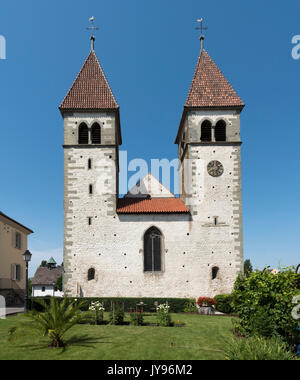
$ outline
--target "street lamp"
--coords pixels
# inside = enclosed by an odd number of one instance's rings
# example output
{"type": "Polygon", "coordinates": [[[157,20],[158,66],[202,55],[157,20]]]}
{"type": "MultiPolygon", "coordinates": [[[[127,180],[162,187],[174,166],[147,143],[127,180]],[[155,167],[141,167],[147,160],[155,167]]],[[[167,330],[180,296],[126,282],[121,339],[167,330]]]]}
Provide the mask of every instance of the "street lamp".
{"type": "Polygon", "coordinates": [[[23,255],[24,260],[26,263],[26,282],[25,299],[24,312],[27,313],[28,311],[28,265],[31,260],[32,255],[28,249],[23,255]]]}

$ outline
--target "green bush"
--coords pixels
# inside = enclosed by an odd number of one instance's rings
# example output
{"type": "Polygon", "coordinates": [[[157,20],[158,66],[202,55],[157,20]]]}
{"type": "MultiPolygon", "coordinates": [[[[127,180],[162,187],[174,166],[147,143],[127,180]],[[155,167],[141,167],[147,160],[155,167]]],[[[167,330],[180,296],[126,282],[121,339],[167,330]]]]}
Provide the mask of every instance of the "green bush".
{"type": "Polygon", "coordinates": [[[292,318],[292,310],[294,306],[292,302],[293,297],[300,292],[297,287],[299,283],[299,276],[292,267],[281,271],[277,274],[273,274],[267,270],[262,272],[258,271],[251,273],[248,278],[244,276],[239,276],[235,283],[234,290],[232,294],[234,311],[238,313],[239,320],[236,324],[236,330],[247,336],[258,334],[265,336],[272,336],[277,335],[282,337],[291,347],[297,345],[298,327],[298,322],[292,318]]]}
{"type": "Polygon", "coordinates": [[[232,295],[230,294],[221,294],[223,295],[219,295],[215,296],[215,307],[217,311],[227,314],[231,314],[233,311],[232,303],[233,299],[232,295]]]}
{"type": "MultiPolygon", "coordinates": [[[[194,302],[194,299],[186,298],[111,298],[95,297],[91,298],[81,297],[70,297],[69,300],[73,302],[75,298],[81,301],[86,301],[82,307],[82,311],[88,311],[90,304],[94,302],[100,301],[103,305],[106,310],[110,310],[111,302],[122,302],[124,305],[124,310],[129,312],[131,309],[135,309],[137,304],[142,300],[144,304],[142,309],[146,312],[155,312],[156,310],[154,303],[161,304],[168,302],[170,306],[170,312],[177,313],[184,312],[185,304],[188,302],[194,302]]],[[[30,298],[29,306],[31,310],[41,311],[39,304],[34,300],[38,299],[42,299],[46,301],[44,302],[49,302],[50,298],[40,297],[37,298],[34,297],[30,298]]],[[[63,300],[63,298],[58,298],[59,301],[63,300]]]]}
{"type": "Polygon", "coordinates": [[[130,314],[130,324],[134,326],[142,326],[143,324],[143,313],[138,311],[139,312],[133,311],[131,311],[130,314]]]}
{"type": "Polygon", "coordinates": [[[275,337],[269,338],[255,336],[248,339],[243,338],[237,339],[233,339],[232,341],[228,342],[225,348],[225,355],[228,360],[296,360],[296,358],[291,352],[287,350],[286,344],[281,340],[275,337]]]}
{"type": "Polygon", "coordinates": [[[184,312],[189,313],[197,313],[198,311],[196,304],[196,301],[188,301],[190,302],[186,302],[184,306],[184,312]]]}
{"type": "Polygon", "coordinates": [[[160,304],[157,308],[157,324],[158,322],[159,326],[166,327],[170,326],[172,322],[171,323],[171,318],[169,312],[170,306],[169,306],[166,304],[160,304]]]}
{"type": "Polygon", "coordinates": [[[120,301],[116,302],[112,302],[111,305],[111,310],[109,314],[109,320],[110,324],[116,325],[120,325],[123,324],[124,320],[124,304],[120,301]]]}

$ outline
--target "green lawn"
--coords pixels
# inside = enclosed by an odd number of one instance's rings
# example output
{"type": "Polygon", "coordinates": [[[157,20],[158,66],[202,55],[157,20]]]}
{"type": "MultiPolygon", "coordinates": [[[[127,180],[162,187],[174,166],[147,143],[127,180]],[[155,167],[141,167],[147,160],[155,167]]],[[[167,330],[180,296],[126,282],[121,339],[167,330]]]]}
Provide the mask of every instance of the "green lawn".
{"type": "MultiPolygon", "coordinates": [[[[71,329],[66,336],[68,343],[66,350],[49,348],[47,339],[32,335],[23,336],[12,342],[8,342],[7,338],[9,329],[17,325],[19,321],[24,320],[24,316],[9,317],[5,320],[0,320],[0,360],[7,359],[21,359],[28,360],[32,359],[69,360],[91,360],[95,359],[110,360],[191,360],[224,359],[223,348],[227,339],[231,337],[232,318],[228,317],[209,316],[182,314],[172,314],[172,319],[181,321],[185,323],[185,327],[166,327],[140,326],[136,327],[127,325],[119,326],[103,325],[99,326],[85,325],[78,325],[71,329]]],[[[147,316],[145,322],[155,322],[155,317],[147,316]]]]}

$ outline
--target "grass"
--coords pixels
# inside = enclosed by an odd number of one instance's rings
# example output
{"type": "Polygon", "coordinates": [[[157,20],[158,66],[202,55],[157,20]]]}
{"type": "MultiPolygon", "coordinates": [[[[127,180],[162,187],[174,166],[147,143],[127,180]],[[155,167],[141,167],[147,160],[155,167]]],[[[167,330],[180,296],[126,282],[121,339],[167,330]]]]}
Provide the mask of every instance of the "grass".
{"type": "MultiPolygon", "coordinates": [[[[119,326],[103,325],[98,326],[88,325],[77,325],[66,334],[68,345],[65,350],[48,348],[48,339],[34,335],[25,335],[12,342],[8,342],[7,338],[9,329],[25,319],[23,315],[9,317],[5,320],[0,320],[0,360],[11,360],[15,359],[22,360],[103,360],[218,360],[224,359],[223,349],[226,341],[232,336],[232,325],[230,317],[222,317],[186,314],[172,314],[172,321],[181,320],[186,326],[181,327],[130,326],[126,325],[119,326]]],[[[152,323],[156,321],[154,316],[146,316],[145,323],[152,323]]],[[[105,319],[109,319],[106,312],[105,319]]],[[[130,316],[126,315],[127,322],[130,316]]]]}

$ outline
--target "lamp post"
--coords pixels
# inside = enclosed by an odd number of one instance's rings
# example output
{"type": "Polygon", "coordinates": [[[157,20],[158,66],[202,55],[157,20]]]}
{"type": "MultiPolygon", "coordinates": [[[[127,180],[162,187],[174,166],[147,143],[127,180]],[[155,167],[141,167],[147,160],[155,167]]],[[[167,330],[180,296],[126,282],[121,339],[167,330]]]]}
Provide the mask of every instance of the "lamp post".
{"type": "Polygon", "coordinates": [[[24,260],[26,263],[26,284],[25,297],[24,302],[25,300],[24,311],[26,314],[28,311],[28,267],[29,263],[31,260],[32,255],[28,249],[23,255],[24,260]]]}

